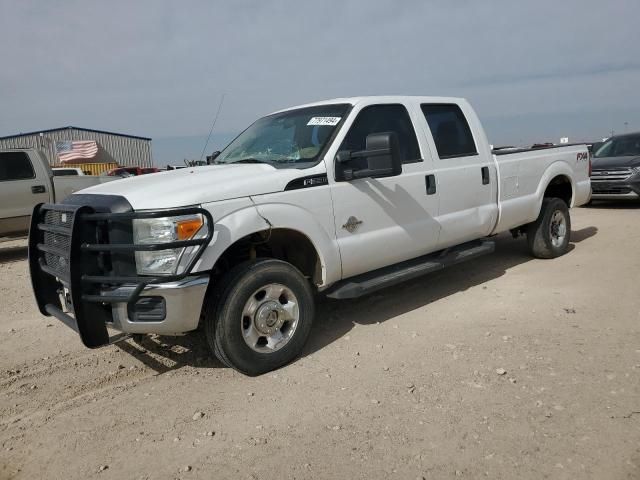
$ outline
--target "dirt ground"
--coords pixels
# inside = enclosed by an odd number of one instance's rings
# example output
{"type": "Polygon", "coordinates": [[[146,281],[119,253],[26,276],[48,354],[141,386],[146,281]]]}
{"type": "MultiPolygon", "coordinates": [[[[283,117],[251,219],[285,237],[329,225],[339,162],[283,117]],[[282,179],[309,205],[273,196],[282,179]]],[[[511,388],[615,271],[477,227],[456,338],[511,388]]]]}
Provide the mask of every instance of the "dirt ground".
{"type": "Polygon", "coordinates": [[[132,342],[93,351],[83,348],[76,334],[55,319],[40,316],[32,299],[24,243],[0,244],[0,478],[101,479],[248,478],[252,479],[385,478],[626,479],[640,476],[640,207],[603,207],[573,210],[572,250],[564,257],[546,261],[529,258],[525,240],[499,236],[494,254],[354,302],[322,301],[306,355],[284,369],[256,378],[245,377],[215,362],[198,336],[146,338],[140,346],[132,342]]]}

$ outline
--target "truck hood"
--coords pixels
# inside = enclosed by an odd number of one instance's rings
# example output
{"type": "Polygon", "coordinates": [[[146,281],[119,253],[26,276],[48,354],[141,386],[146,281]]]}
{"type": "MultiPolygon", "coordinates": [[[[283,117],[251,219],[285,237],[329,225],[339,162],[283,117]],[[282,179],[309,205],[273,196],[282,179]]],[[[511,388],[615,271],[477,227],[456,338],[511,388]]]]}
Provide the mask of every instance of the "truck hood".
{"type": "Polygon", "coordinates": [[[601,169],[621,167],[636,167],[640,166],[640,156],[621,156],[617,157],[612,157],[592,158],[592,167],[596,169],[601,169]]]}
{"type": "Polygon", "coordinates": [[[235,165],[217,165],[187,168],[126,178],[88,188],[77,193],[119,195],[125,197],[135,210],[188,206],[230,199],[283,191],[290,181],[306,176],[301,170],[292,168],[288,169],[278,169],[266,164],[239,164],[235,165]]]}

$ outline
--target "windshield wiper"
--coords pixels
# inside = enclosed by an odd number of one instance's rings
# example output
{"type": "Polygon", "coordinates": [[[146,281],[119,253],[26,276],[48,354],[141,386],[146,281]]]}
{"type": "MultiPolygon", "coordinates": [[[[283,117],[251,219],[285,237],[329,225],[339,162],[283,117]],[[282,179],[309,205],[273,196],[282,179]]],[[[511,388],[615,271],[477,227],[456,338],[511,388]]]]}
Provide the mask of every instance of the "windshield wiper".
{"type": "Polygon", "coordinates": [[[272,163],[266,160],[260,160],[253,158],[245,158],[243,159],[237,160],[230,162],[225,162],[223,163],[232,164],[237,163],[256,164],[270,164],[272,163]]]}

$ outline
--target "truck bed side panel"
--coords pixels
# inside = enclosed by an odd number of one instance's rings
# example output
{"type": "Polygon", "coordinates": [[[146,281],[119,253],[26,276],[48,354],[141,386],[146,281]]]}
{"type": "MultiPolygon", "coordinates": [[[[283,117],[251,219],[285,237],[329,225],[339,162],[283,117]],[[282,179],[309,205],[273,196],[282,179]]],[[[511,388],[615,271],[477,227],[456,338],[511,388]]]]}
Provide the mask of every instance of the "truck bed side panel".
{"type": "Polygon", "coordinates": [[[572,192],[571,206],[579,206],[589,201],[590,185],[588,173],[588,152],[586,146],[571,146],[499,155],[495,157],[498,168],[500,181],[499,188],[499,203],[500,215],[498,223],[493,233],[499,233],[532,222],[538,217],[546,188],[553,179],[559,176],[566,177],[571,182],[572,192]]]}
{"type": "Polygon", "coordinates": [[[60,202],[70,195],[86,188],[96,185],[120,179],[120,177],[100,176],[87,176],[57,176],[52,178],[55,194],[55,201],[60,202]]]}

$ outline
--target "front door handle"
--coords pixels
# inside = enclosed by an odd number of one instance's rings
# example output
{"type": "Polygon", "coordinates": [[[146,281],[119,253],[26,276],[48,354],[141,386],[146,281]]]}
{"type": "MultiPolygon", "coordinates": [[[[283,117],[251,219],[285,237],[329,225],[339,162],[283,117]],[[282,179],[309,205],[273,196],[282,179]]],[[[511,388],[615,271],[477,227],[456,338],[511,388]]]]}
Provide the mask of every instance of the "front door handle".
{"type": "Polygon", "coordinates": [[[46,191],[45,186],[43,185],[36,185],[31,187],[31,190],[33,194],[38,194],[47,192],[46,191]]]}
{"type": "Polygon", "coordinates": [[[431,174],[432,175],[428,175],[425,177],[426,187],[426,194],[428,195],[432,195],[436,193],[436,182],[435,175],[431,174]]]}
{"type": "Polygon", "coordinates": [[[485,185],[489,184],[490,182],[490,177],[489,168],[485,166],[484,168],[483,166],[481,170],[482,174],[482,184],[485,185]]]}

